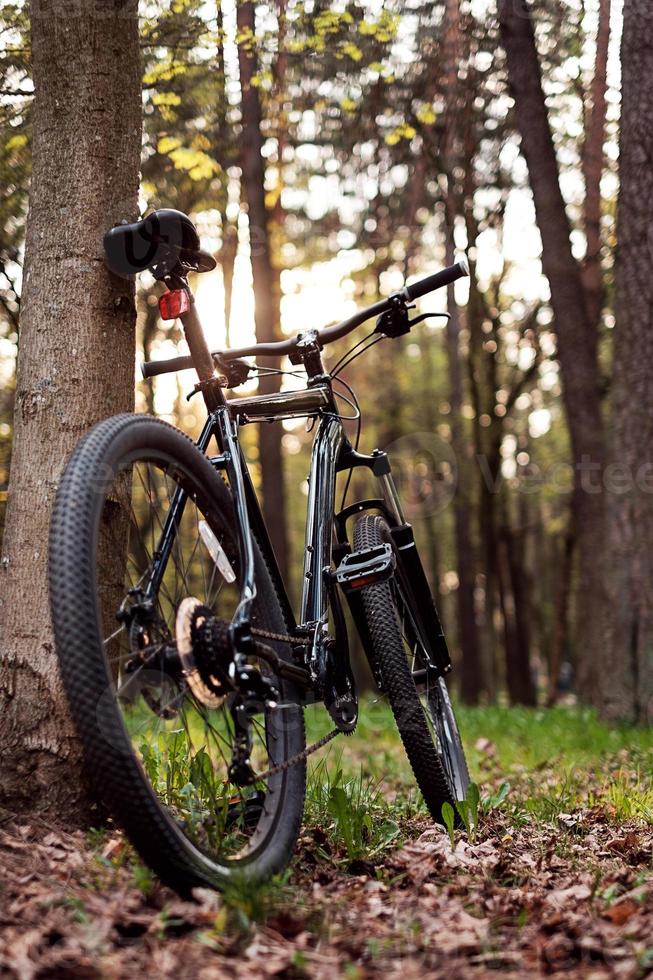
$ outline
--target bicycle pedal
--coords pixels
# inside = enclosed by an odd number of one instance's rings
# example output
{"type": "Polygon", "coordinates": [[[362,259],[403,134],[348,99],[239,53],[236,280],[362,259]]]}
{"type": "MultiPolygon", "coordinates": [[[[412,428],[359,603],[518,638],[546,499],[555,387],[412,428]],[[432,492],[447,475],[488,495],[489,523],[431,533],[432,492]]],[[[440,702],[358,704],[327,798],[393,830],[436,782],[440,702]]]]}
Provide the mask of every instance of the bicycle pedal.
{"type": "Polygon", "coordinates": [[[340,563],[335,573],[336,581],[346,593],[385,581],[392,577],[396,564],[396,558],[391,545],[386,543],[381,545],[352,552],[345,556],[340,563]]]}

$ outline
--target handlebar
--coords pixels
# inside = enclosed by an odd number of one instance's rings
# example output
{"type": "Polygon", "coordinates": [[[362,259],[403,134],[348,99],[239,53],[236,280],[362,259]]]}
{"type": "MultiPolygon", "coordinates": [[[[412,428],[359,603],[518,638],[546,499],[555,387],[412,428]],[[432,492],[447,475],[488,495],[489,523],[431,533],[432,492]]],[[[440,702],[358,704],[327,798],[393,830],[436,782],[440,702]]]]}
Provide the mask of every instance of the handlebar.
{"type": "Polygon", "coordinates": [[[193,368],[193,361],[191,356],[180,356],[174,358],[151,361],[141,363],[141,370],[144,379],[148,379],[163,374],[172,373],[193,368]]]}
{"type": "Polygon", "coordinates": [[[414,300],[428,293],[449,285],[461,278],[468,277],[470,273],[468,264],[466,260],[462,260],[457,263],[433,275],[427,277],[405,288],[402,294],[410,301],[414,300]]]}
{"type": "MultiPolygon", "coordinates": [[[[392,306],[394,297],[388,297],[359,311],[349,318],[339,323],[316,332],[316,342],[320,348],[344,337],[368,320],[389,310],[392,306]]],[[[428,293],[453,283],[459,279],[470,275],[467,262],[463,260],[450,267],[407,286],[397,294],[402,300],[410,302],[428,293]]],[[[301,335],[299,335],[282,341],[255,344],[248,347],[211,352],[213,357],[219,357],[225,362],[248,356],[284,356],[294,352],[301,335]]],[[[193,358],[189,356],[148,362],[142,365],[143,378],[150,378],[161,374],[174,372],[195,367],[193,358]]],[[[183,323],[187,313],[181,317],[183,323]]]]}

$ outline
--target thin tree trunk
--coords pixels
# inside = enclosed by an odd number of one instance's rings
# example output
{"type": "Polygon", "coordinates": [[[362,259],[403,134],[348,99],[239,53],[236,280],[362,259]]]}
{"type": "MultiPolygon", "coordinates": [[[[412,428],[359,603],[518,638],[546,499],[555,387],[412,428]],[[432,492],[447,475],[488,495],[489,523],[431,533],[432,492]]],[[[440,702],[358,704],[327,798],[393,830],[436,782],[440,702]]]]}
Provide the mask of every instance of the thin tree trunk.
{"type": "MultiPolygon", "coordinates": [[[[470,704],[478,703],[484,684],[479,637],[475,608],[475,558],[471,530],[471,515],[468,490],[468,469],[469,449],[462,422],[463,388],[460,354],[460,317],[453,284],[447,290],[447,306],[450,316],[445,330],[451,416],[451,443],[458,467],[458,483],[454,500],[454,529],[458,583],[456,597],[459,641],[462,655],[460,692],[462,700],[470,704]]],[[[463,53],[460,19],[460,0],[446,0],[443,58],[445,104],[443,159],[447,178],[445,209],[445,262],[448,267],[454,263],[454,243],[453,239],[456,201],[451,185],[457,162],[457,140],[461,91],[458,76],[463,53]]],[[[465,160],[463,165],[471,168],[471,160],[465,160]]]]}
{"type": "MultiPolygon", "coordinates": [[[[484,587],[483,630],[485,638],[485,681],[489,696],[495,699],[499,684],[499,671],[495,612],[500,595],[499,590],[497,519],[497,506],[502,478],[500,449],[501,439],[500,420],[494,416],[494,383],[488,355],[483,346],[484,338],[482,325],[485,314],[475,279],[475,264],[470,261],[470,295],[465,313],[469,336],[468,375],[473,410],[474,448],[478,470],[478,507],[481,557],[481,566],[485,572],[484,587]],[[488,428],[481,427],[480,419],[485,413],[490,416],[493,424],[488,428]]],[[[477,237],[472,218],[467,217],[468,243],[474,243],[477,237]]]]}
{"type": "Polygon", "coordinates": [[[507,647],[506,670],[506,684],[511,704],[536,705],[536,691],[531,670],[530,653],[531,642],[529,609],[530,603],[528,577],[524,559],[524,526],[516,533],[510,526],[509,516],[505,507],[499,534],[506,564],[505,589],[510,592],[511,633],[514,638],[513,648],[507,647]]]}
{"type": "MultiPolygon", "coordinates": [[[[227,164],[223,162],[220,193],[221,245],[218,260],[222,270],[224,297],[225,347],[230,347],[230,329],[235,261],[238,250],[238,221],[232,222],[228,219],[229,189],[229,178],[227,164]]],[[[224,152],[223,144],[227,143],[228,113],[227,81],[224,48],[225,36],[222,3],[218,0],[217,7],[217,71],[220,84],[220,103],[217,114],[218,121],[215,139],[215,154],[223,158],[224,152]]]]}
{"type": "Polygon", "coordinates": [[[604,148],[606,117],[607,66],[609,53],[611,0],[599,0],[597,43],[594,75],[591,87],[589,115],[582,157],[582,164],[585,186],[583,213],[587,250],[582,270],[589,323],[597,328],[599,324],[603,302],[603,278],[601,266],[601,223],[602,207],[601,184],[604,167],[604,148]]]}
{"type": "Polygon", "coordinates": [[[549,686],[547,702],[550,707],[557,702],[560,670],[563,660],[567,656],[569,609],[572,586],[573,559],[575,542],[573,528],[573,519],[570,511],[569,523],[564,536],[562,547],[562,560],[559,565],[559,573],[556,593],[552,645],[549,661],[549,686]]]}
{"type": "MultiPolygon", "coordinates": [[[[428,513],[424,515],[425,523],[426,556],[427,568],[430,575],[431,588],[437,604],[440,618],[444,632],[448,633],[447,623],[448,619],[443,606],[443,599],[440,589],[440,581],[442,565],[440,543],[438,537],[437,515],[433,513],[428,513]]],[[[434,370],[433,359],[433,338],[422,332],[418,339],[420,351],[420,361],[423,390],[428,393],[433,383],[434,370]]],[[[424,402],[423,411],[423,419],[428,433],[436,430],[436,417],[434,399],[427,395],[424,402]]]]}
{"type": "Polygon", "coordinates": [[[225,211],[222,217],[222,242],[219,259],[222,271],[224,295],[225,345],[228,349],[231,344],[231,319],[235,262],[238,250],[238,231],[237,224],[229,221],[225,211]]]}
{"type": "Polygon", "coordinates": [[[28,221],[9,504],[0,579],[0,629],[3,641],[0,662],[0,738],[4,753],[0,770],[0,805],[12,810],[31,809],[69,817],[84,814],[86,803],[80,773],[78,747],[60,683],[49,617],[46,567],[49,513],[64,462],[81,435],[98,419],[133,407],[135,339],[134,286],[111,278],[103,265],[102,235],[112,222],[136,215],[141,138],[140,67],[137,1],[114,0],[99,7],[94,0],[78,0],[74,7],[33,1],[31,5],[31,47],[35,89],[32,180],[28,221]]]}
{"type": "MultiPolygon", "coordinates": [[[[455,299],[454,290],[451,286],[448,291],[448,308],[450,316],[446,326],[446,340],[449,382],[449,398],[451,413],[451,444],[457,462],[459,478],[454,499],[454,524],[458,585],[456,596],[459,640],[462,654],[461,683],[460,693],[463,700],[471,705],[477,703],[484,688],[484,683],[475,608],[475,565],[471,531],[471,518],[468,495],[468,448],[462,421],[463,392],[459,345],[460,330],[459,311],[455,299]]],[[[446,253],[446,264],[451,265],[454,259],[451,233],[449,229],[446,253]]]]}
{"type": "Polygon", "coordinates": [[[577,627],[575,647],[579,694],[590,701],[598,698],[599,673],[596,652],[600,637],[596,631],[601,603],[601,584],[603,495],[601,482],[604,460],[604,432],[601,410],[596,327],[589,319],[580,268],[571,250],[570,225],[560,187],[557,161],[542,86],[541,73],[530,10],[525,0],[499,0],[501,35],[507,58],[509,80],[515,103],[516,120],[522,139],[522,149],[528,168],[542,244],[542,265],[550,285],[565,405],[575,467],[574,517],[577,541],[578,573],[577,627]]]}
{"type": "MultiPolygon", "coordinates": [[[[160,325],[159,316],[158,300],[163,291],[162,283],[156,283],[151,289],[144,288],[137,295],[137,310],[140,305],[140,314],[142,322],[142,336],[141,341],[142,345],[143,361],[147,363],[151,358],[152,348],[160,325]]],[[[155,382],[146,380],[141,383],[140,387],[145,399],[147,413],[155,415],[155,382]]]]}
{"type": "Polygon", "coordinates": [[[649,0],[625,0],[622,52],[623,96],[620,165],[620,189],[617,232],[619,245],[616,274],[616,308],[617,320],[612,398],[611,466],[605,472],[610,477],[607,534],[610,563],[606,563],[608,598],[604,620],[608,642],[602,650],[602,711],[609,718],[653,722],[653,386],[653,280],[651,276],[651,231],[653,223],[653,12],[649,0]]]}
{"type": "MultiPolygon", "coordinates": [[[[273,266],[269,220],[265,200],[265,166],[262,154],[261,111],[258,89],[251,83],[256,72],[255,35],[255,11],[253,2],[238,2],[237,7],[237,25],[240,38],[239,48],[242,118],[241,161],[245,198],[248,210],[252,270],[254,285],[256,332],[258,342],[270,342],[280,338],[280,302],[278,277],[273,266]]],[[[282,430],[280,425],[264,425],[259,426],[259,448],[262,478],[263,511],[281,572],[288,577],[288,554],[285,487],[281,446],[282,430]]],[[[267,375],[260,379],[260,393],[279,391],[279,377],[267,375]]]]}

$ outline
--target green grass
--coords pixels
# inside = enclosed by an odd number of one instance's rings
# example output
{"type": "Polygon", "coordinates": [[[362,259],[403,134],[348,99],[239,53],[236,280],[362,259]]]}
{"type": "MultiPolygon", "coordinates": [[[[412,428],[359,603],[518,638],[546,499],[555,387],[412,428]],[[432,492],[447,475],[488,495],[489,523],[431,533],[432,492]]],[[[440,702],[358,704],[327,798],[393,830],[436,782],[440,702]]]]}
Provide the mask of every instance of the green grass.
{"type": "MultiPolygon", "coordinates": [[[[611,728],[601,723],[591,709],[564,707],[545,709],[483,707],[458,709],[459,722],[473,781],[479,786],[481,804],[480,831],[484,814],[498,810],[507,826],[559,825],[583,809],[600,808],[608,820],[653,823],[653,789],[649,775],[653,770],[653,731],[631,728],[611,728]]],[[[309,760],[304,833],[312,838],[311,851],[339,868],[363,861],[380,864],[385,854],[428,825],[429,818],[404,753],[389,706],[383,699],[367,697],[362,700],[358,728],[352,736],[339,738],[309,760]]],[[[209,827],[216,836],[216,850],[224,833],[222,772],[214,768],[204,750],[188,754],[184,734],[174,722],[164,725],[155,738],[141,746],[144,766],[162,796],[190,829],[209,827]]],[[[311,743],[333,727],[324,709],[316,706],[306,710],[307,740],[311,743]]],[[[245,897],[235,894],[233,904],[244,921],[259,918],[258,895],[250,908],[247,888],[245,897]]]]}
{"type": "Polygon", "coordinates": [[[335,844],[344,846],[347,860],[352,861],[363,858],[373,858],[389,848],[399,838],[401,831],[397,820],[405,810],[405,803],[392,803],[386,799],[381,782],[359,768],[357,773],[346,775],[343,766],[343,752],[335,754],[333,759],[327,757],[313,765],[309,770],[305,814],[306,823],[328,831],[335,844]]]}
{"type": "Polygon", "coordinates": [[[599,722],[594,711],[589,708],[562,707],[543,709],[485,707],[481,708],[459,708],[457,712],[468,750],[470,764],[476,765],[482,757],[473,747],[478,738],[487,738],[496,745],[498,759],[505,768],[522,765],[529,768],[552,764],[554,760],[564,766],[582,766],[599,761],[622,750],[627,750],[637,756],[641,753],[649,756],[653,751],[653,729],[613,728],[599,722]]]}
{"type": "MultiPolygon", "coordinates": [[[[585,808],[600,807],[613,822],[633,820],[653,824],[653,785],[647,775],[653,771],[653,730],[603,725],[591,709],[571,706],[548,709],[485,707],[458,709],[457,713],[472,777],[481,790],[482,810],[500,809],[508,823],[517,827],[529,824],[554,824],[585,808]]],[[[355,735],[337,740],[327,752],[313,758],[309,768],[309,788],[306,818],[308,826],[320,827],[334,847],[344,847],[348,857],[372,858],[383,850],[383,829],[395,825],[399,828],[388,844],[393,847],[403,839],[407,817],[426,814],[401,746],[388,705],[380,699],[366,699],[361,705],[361,717],[355,735]],[[340,807],[329,806],[334,784],[339,787],[340,807]]],[[[331,727],[316,708],[307,712],[308,739],[313,740],[331,727]]]]}
{"type": "Polygon", "coordinates": [[[616,821],[634,819],[653,824],[653,786],[646,774],[653,772],[653,730],[633,727],[610,727],[600,722],[592,708],[560,707],[549,710],[493,707],[459,710],[471,768],[478,781],[493,784],[502,777],[513,783],[513,790],[506,803],[517,819],[528,813],[545,822],[555,821],[563,814],[585,807],[603,807],[609,818],[616,821]],[[490,750],[475,747],[482,738],[491,742],[490,750]]]}
{"type": "MultiPolygon", "coordinates": [[[[538,710],[487,707],[457,711],[472,775],[481,795],[478,827],[472,814],[467,831],[450,828],[452,850],[462,840],[533,841],[534,848],[555,846],[555,853],[574,872],[589,868],[587,853],[576,853],[585,813],[594,811],[590,827],[608,820],[618,833],[620,823],[653,824],[653,789],[649,775],[653,770],[653,732],[636,729],[612,729],[600,723],[594,713],[581,707],[538,710]]],[[[311,883],[366,873],[388,886],[398,879],[392,852],[433,825],[416,787],[388,706],[382,700],[364,698],[358,730],[350,737],[340,737],[309,759],[305,818],[295,858],[287,871],[261,885],[234,877],[221,897],[214,919],[198,935],[198,941],[220,952],[228,943],[245,941],[255,924],[302,920],[302,928],[323,929],[323,912],[307,900],[311,883]]],[[[182,789],[191,781],[193,759],[174,753],[174,743],[157,762],[155,775],[164,798],[171,782],[182,789]]],[[[147,898],[153,887],[153,877],[128,850],[102,863],[126,865],[132,876],[131,884],[147,898]]],[[[308,741],[313,741],[332,728],[324,710],[314,707],[306,711],[308,741]]],[[[523,880],[508,869],[496,880],[509,887],[523,880]]],[[[88,843],[101,849],[104,845],[104,832],[92,831],[88,843]]],[[[162,923],[162,933],[174,927],[175,919],[162,923]]],[[[302,976],[301,950],[294,970],[302,976]]],[[[86,913],[82,907],[73,910],[80,921],[86,913]]],[[[597,889],[603,873],[596,864],[597,889]]],[[[610,898],[609,885],[603,900],[610,898]]]]}

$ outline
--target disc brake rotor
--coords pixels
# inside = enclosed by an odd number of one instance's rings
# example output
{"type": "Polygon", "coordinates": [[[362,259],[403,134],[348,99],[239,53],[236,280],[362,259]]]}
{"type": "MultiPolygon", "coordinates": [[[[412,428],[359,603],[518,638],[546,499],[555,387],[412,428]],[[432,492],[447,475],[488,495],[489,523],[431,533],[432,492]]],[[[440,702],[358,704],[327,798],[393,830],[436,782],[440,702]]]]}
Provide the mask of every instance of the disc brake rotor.
{"type": "MultiPolygon", "coordinates": [[[[205,622],[205,608],[199,600],[193,597],[184,598],[178,608],[175,628],[177,649],[186,682],[194,697],[202,704],[211,709],[217,709],[222,705],[228,692],[218,677],[204,669],[200,670],[200,665],[197,661],[194,650],[193,631],[205,622]]],[[[207,668],[204,663],[201,668],[207,668]]]]}

